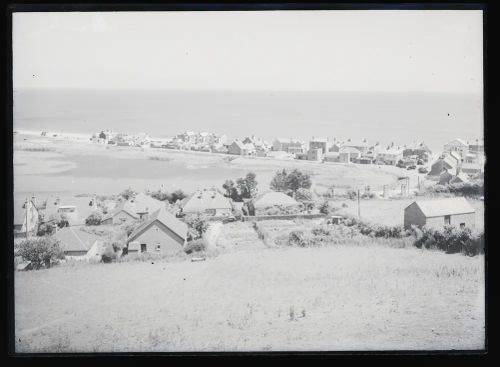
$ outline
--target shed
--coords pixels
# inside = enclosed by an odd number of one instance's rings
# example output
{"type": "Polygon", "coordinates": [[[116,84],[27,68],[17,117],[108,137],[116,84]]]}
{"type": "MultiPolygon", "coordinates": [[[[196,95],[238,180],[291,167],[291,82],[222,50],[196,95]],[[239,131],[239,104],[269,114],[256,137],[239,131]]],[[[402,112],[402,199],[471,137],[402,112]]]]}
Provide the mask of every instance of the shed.
{"type": "Polygon", "coordinates": [[[464,197],[458,197],[456,198],[448,198],[432,200],[416,201],[405,208],[404,213],[404,228],[409,229],[413,225],[420,227],[426,226],[427,228],[441,229],[446,225],[453,225],[461,228],[465,227],[470,228],[474,228],[475,224],[475,210],[464,197]]]}

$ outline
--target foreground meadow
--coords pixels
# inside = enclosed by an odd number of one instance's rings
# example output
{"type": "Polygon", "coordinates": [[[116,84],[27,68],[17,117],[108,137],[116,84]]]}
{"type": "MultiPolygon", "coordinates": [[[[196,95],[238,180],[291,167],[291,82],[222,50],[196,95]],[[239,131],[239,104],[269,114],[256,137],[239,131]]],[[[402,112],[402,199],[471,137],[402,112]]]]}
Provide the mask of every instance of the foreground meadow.
{"type": "Polygon", "coordinates": [[[226,253],[203,262],[128,262],[108,264],[68,264],[51,269],[15,273],[15,328],[17,352],[243,351],[417,349],[425,350],[484,349],[484,256],[469,257],[413,248],[398,249],[374,245],[370,246],[341,246],[317,248],[287,248],[249,249],[226,253]]]}

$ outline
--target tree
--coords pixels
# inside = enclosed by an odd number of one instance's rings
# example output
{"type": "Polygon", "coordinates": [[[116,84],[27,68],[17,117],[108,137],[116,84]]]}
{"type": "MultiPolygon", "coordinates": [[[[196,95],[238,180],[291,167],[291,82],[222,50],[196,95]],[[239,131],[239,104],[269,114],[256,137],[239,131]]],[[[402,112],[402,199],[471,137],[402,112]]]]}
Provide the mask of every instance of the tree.
{"type": "Polygon", "coordinates": [[[93,212],[85,219],[85,223],[87,226],[91,226],[100,225],[102,221],[102,215],[98,212],[93,212]]]}
{"type": "Polygon", "coordinates": [[[48,223],[43,223],[39,225],[37,232],[37,236],[39,236],[52,235],[55,231],[55,229],[53,225],[48,223]]]}
{"type": "Polygon", "coordinates": [[[183,191],[179,189],[171,193],[169,202],[172,203],[172,204],[177,202],[178,200],[182,200],[187,197],[187,194],[183,191]]]}
{"type": "Polygon", "coordinates": [[[252,172],[250,172],[243,178],[239,178],[236,183],[241,198],[252,198],[256,196],[257,192],[257,181],[255,180],[256,176],[256,174],[252,172]]]}
{"type": "Polygon", "coordinates": [[[120,195],[122,197],[126,200],[128,200],[133,197],[136,193],[136,192],[129,187],[128,188],[121,192],[120,195]]]}
{"type": "Polygon", "coordinates": [[[234,182],[231,180],[226,180],[224,184],[222,186],[226,191],[227,192],[223,195],[226,197],[231,198],[233,201],[240,202],[243,200],[239,194],[234,182]]]}
{"type": "Polygon", "coordinates": [[[299,201],[303,202],[304,201],[311,201],[312,199],[312,194],[310,190],[303,188],[299,188],[296,193],[296,200],[299,201]]]}
{"type": "Polygon", "coordinates": [[[270,184],[270,188],[275,191],[283,192],[287,193],[287,185],[286,183],[287,173],[285,169],[281,170],[283,171],[277,171],[270,184]]]}
{"type": "Polygon", "coordinates": [[[64,253],[61,248],[58,240],[57,240],[51,236],[45,236],[25,240],[20,243],[19,250],[19,255],[26,261],[30,261],[34,269],[39,269],[44,265],[49,268],[51,260],[64,259],[64,253]]]}
{"type": "Polygon", "coordinates": [[[206,218],[200,214],[192,215],[186,218],[186,223],[188,226],[188,240],[192,241],[201,238],[208,228],[209,226],[208,222],[206,218]]]}
{"type": "Polygon", "coordinates": [[[271,181],[270,188],[275,191],[280,191],[285,193],[291,196],[295,195],[299,189],[310,189],[312,183],[309,174],[304,173],[296,169],[295,169],[288,173],[284,168],[282,171],[278,171],[271,181]]]}
{"type": "Polygon", "coordinates": [[[50,221],[54,221],[58,228],[62,228],[67,227],[69,226],[69,222],[66,215],[64,214],[56,213],[58,214],[54,214],[50,215],[49,220],[50,221]]]}
{"type": "Polygon", "coordinates": [[[151,192],[150,195],[151,197],[160,201],[170,201],[170,196],[168,193],[161,190],[159,190],[157,191],[151,192]]]}

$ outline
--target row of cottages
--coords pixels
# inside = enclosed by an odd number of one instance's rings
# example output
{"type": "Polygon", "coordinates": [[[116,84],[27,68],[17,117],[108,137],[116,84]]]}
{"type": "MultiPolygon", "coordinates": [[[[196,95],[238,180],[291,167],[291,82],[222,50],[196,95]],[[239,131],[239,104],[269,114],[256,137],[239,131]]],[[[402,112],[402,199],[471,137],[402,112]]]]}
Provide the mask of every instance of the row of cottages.
{"type": "Polygon", "coordinates": [[[218,191],[214,189],[206,190],[198,190],[191,195],[183,199],[181,203],[181,214],[187,215],[201,213],[211,216],[229,216],[232,212],[233,207],[230,199],[224,196],[218,191]]]}
{"type": "Polygon", "coordinates": [[[449,225],[459,228],[474,228],[475,224],[475,210],[463,196],[457,198],[449,198],[434,200],[415,201],[404,209],[404,229],[410,229],[412,225],[419,227],[424,227],[436,229],[441,229],[449,225]]]}
{"type": "Polygon", "coordinates": [[[306,154],[308,149],[306,143],[300,140],[291,138],[276,138],[272,145],[272,150],[278,152],[285,152],[291,154],[306,154]]]}
{"type": "Polygon", "coordinates": [[[404,158],[415,157],[418,159],[422,160],[424,163],[428,163],[430,158],[432,154],[432,152],[428,146],[423,142],[414,142],[412,145],[404,146],[403,151],[403,156],[404,158]]]}
{"type": "Polygon", "coordinates": [[[131,233],[127,241],[127,247],[128,253],[149,252],[164,254],[174,254],[182,250],[188,238],[188,226],[166,210],[166,208],[161,208],[151,214],[148,219],[144,222],[131,233]]]}

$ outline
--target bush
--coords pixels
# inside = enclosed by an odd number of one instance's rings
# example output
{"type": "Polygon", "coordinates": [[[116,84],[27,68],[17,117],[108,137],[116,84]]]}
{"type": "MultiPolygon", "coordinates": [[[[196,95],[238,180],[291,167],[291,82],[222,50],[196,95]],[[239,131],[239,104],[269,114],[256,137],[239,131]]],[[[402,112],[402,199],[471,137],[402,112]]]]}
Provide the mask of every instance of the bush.
{"type": "Polygon", "coordinates": [[[184,250],[187,254],[191,254],[193,252],[202,252],[206,250],[207,246],[206,247],[206,243],[202,238],[188,242],[184,249],[184,250]]]}
{"type": "Polygon", "coordinates": [[[276,205],[278,206],[265,207],[267,208],[256,210],[255,216],[256,215],[282,215],[297,214],[301,212],[302,208],[301,206],[290,206],[276,205]]]}
{"type": "Polygon", "coordinates": [[[93,226],[100,225],[102,221],[102,217],[101,213],[97,212],[93,212],[86,218],[85,223],[88,226],[93,226]]]}
{"type": "Polygon", "coordinates": [[[39,236],[52,235],[55,231],[55,229],[53,225],[47,223],[43,223],[39,225],[37,232],[37,236],[39,236]]]}
{"type": "Polygon", "coordinates": [[[346,194],[350,201],[351,200],[355,200],[357,197],[357,191],[353,190],[348,190],[346,193],[346,194]]]}
{"type": "Polygon", "coordinates": [[[195,240],[201,238],[208,228],[209,224],[205,216],[199,215],[191,215],[186,218],[186,223],[189,227],[188,234],[188,240],[190,241],[195,240]]]}
{"type": "Polygon", "coordinates": [[[41,237],[25,240],[20,243],[19,248],[18,255],[23,258],[23,260],[31,262],[34,269],[39,269],[43,266],[50,267],[51,261],[64,258],[64,253],[60,246],[59,241],[50,236],[41,237]]]}
{"type": "Polygon", "coordinates": [[[453,253],[462,253],[471,256],[475,256],[484,252],[484,233],[474,234],[472,232],[469,228],[459,229],[453,226],[448,226],[441,230],[429,229],[425,227],[418,231],[413,229],[416,239],[413,245],[418,248],[437,249],[450,254],[453,253]]]}
{"type": "Polygon", "coordinates": [[[101,255],[101,261],[105,263],[110,263],[115,260],[116,260],[117,256],[115,251],[113,247],[113,245],[109,244],[105,246],[101,255]]]}
{"type": "Polygon", "coordinates": [[[310,233],[302,231],[292,231],[289,235],[288,244],[292,246],[305,247],[310,247],[315,245],[316,244],[314,238],[314,236],[310,233]]]}
{"type": "Polygon", "coordinates": [[[337,212],[340,208],[334,206],[330,201],[326,200],[319,204],[318,208],[320,212],[327,215],[337,212]]]}

